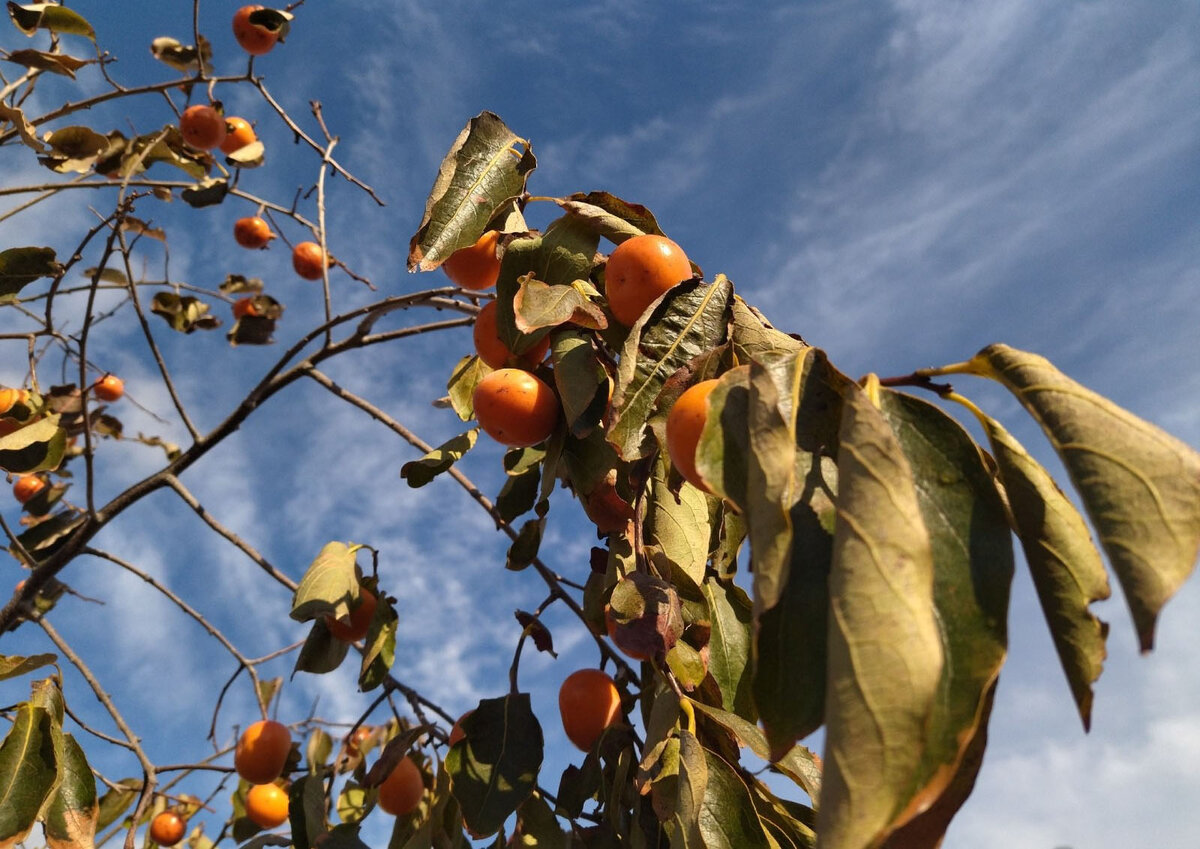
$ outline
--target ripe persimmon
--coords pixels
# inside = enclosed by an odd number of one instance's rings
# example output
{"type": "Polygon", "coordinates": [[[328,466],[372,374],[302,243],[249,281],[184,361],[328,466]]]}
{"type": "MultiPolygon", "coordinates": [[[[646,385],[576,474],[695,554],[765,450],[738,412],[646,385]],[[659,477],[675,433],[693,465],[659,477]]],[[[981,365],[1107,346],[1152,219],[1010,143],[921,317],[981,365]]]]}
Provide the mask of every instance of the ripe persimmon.
{"type": "Polygon", "coordinates": [[[37,475],[29,474],[18,477],[14,484],[12,489],[14,496],[19,503],[24,504],[30,500],[46,487],[46,481],[37,475]]]}
{"type": "Polygon", "coordinates": [[[560,404],[552,388],[533,374],[516,368],[501,368],[486,375],[477,385],[473,395],[473,401],[476,418],[482,429],[498,442],[509,447],[528,447],[541,442],[552,434],[558,421],[560,404]]]}
{"type": "Polygon", "coordinates": [[[605,729],[617,722],[621,715],[620,695],[611,677],[599,669],[587,668],[575,671],[566,678],[560,688],[559,705],[564,731],[572,743],[584,752],[590,751],[605,729]]]}
{"type": "Polygon", "coordinates": [[[500,236],[499,231],[490,230],[483,233],[473,245],[456,251],[444,261],[441,267],[451,281],[462,288],[476,291],[485,289],[495,284],[498,278],[501,262],[496,252],[500,236]]]}
{"type": "Polygon", "coordinates": [[[288,820],[289,799],[286,790],[273,783],[263,783],[251,787],[247,793],[245,803],[247,817],[262,828],[267,829],[275,828],[288,820]]]}
{"type": "Polygon", "coordinates": [[[473,329],[473,339],[477,355],[491,368],[498,369],[508,365],[513,361],[524,367],[534,367],[543,360],[550,347],[550,338],[546,336],[519,356],[514,355],[499,335],[497,324],[497,301],[489,301],[478,313],[473,329]]]}
{"type": "Polygon", "coordinates": [[[349,614],[349,622],[345,623],[331,616],[325,616],[325,623],[332,636],[344,642],[355,642],[365,637],[369,629],[377,604],[377,597],[367,589],[360,587],[358,605],[352,608],[349,614]]]}
{"type": "Polygon", "coordinates": [[[257,140],[253,127],[243,117],[226,117],[226,135],[220,146],[221,151],[227,154],[231,154],[257,140]]]}
{"type": "Polygon", "coordinates": [[[123,396],[124,390],[124,385],[122,380],[116,376],[111,374],[107,374],[97,380],[93,387],[93,391],[97,398],[107,402],[114,402],[118,400],[123,396]]]}
{"type": "Polygon", "coordinates": [[[257,216],[242,217],[235,221],[233,232],[235,240],[240,246],[250,249],[257,249],[265,247],[272,239],[276,238],[269,225],[263,218],[257,216]]]}
{"type": "Polygon", "coordinates": [[[179,128],[184,141],[193,148],[208,150],[219,147],[223,143],[226,133],[225,119],[218,110],[208,104],[197,104],[187,108],[180,117],[179,128]]]}
{"type": "Polygon", "coordinates": [[[386,812],[395,816],[403,816],[411,813],[418,808],[425,792],[425,786],[420,770],[410,757],[404,756],[378,787],[378,805],[386,812]]]}
{"type": "Polygon", "coordinates": [[[236,11],[232,21],[232,27],[235,38],[239,45],[248,53],[252,55],[264,55],[272,50],[278,39],[278,33],[264,26],[253,23],[249,20],[250,13],[265,8],[261,5],[248,5],[240,8],[236,11]]]}
{"type": "Polygon", "coordinates": [[[182,839],[186,831],[186,822],[177,812],[170,810],[158,813],[151,822],[149,833],[152,840],[159,845],[166,847],[173,846],[182,839]]]}
{"type": "Polygon", "coordinates": [[[691,265],[684,251],[672,240],[656,234],[642,234],[628,239],[617,246],[607,260],[605,270],[605,283],[606,297],[613,316],[623,325],[632,326],[651,303],[668,290],[693,276],[691,265]]]}
{"type": "Polygon", "coordinates": [[[283,724],[273,720],[260,720],[247,727],[236,745],[234,763],[238,775],[251,784],[266,784],[279,778],[285,767],[291,748],[291,733],[283,724]]]}
{"type": "Polygon", "coordinates": [[[292,260],[293,267],[297,274],[306,280],[322,280],[325,268],[332,265],[332,261],[325,254],[317,242],[305,241],[296,244],[293,249],[292,260]]]}
{"type": "Polygon", "coordinates": [[[699,474],[696,465],[696,449],[707,418],[707,399],[718,382],[715,378],[698,382],[683,392],[673,405],[668,415],[666,426],[666,439],[669,457],[673,465],[688,482],[705,491],[710,491],[699,474]]]}
{"type": "Polygon", "coordinates": [[[28,400],[28,392],[23,389],[4,387],[0,389],[0,415],[7,413],[18,403],[22,403],[28,400]]]}

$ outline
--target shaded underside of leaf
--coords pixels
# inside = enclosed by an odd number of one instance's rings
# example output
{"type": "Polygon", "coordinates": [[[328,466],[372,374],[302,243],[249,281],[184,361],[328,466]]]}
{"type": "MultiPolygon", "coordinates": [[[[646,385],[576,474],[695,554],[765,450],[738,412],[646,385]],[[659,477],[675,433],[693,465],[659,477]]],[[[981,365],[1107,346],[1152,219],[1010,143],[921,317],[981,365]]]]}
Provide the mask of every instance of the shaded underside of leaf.
{"type": "Polygon", "coordinates": [[[86,849],[93,845],[99,811],[96,790],[96,782],[83,751],[73,736],[60,731],[56,736],[56,747],[59,765],[59,784],[43,815],[45,839],[49,849],[86,849]]]}
{"type": "Polygon", "coordinates": [[[825,769],[816,830],[825,849],[870,846],[884,835],[911,797],[911,786],[925,750],[927,726],[938,692],[944,658],[933,603],[933,557],[929,535],[922,518],[912,471],[890,427],[865,391],[848,391],[839,438],[837,516],[830,581],[830,613],[826,708],[825,769]]]}
{"type": "Polygon", "coordinates": [[[999,380],[1011,390],[1042,427],[1067,468],[1125,594],[1143,652],[1153,649],[1155,624],[1162,607],[1194,569],[1200,545],[1200,454],[1179,440],[1067,377],[1042,356],[995,344],[978,353],[967,366],[972,372],[999,380]]]}
{"type": "Polygon", "coordinates": [[[980,419],[987,433],[1039,599],[1085,730],[1089,729],[1093,696],[1092,684],[1100,677],[1105,659],[1108,625],[1088,610],[1091,603],[1109,598],[1111,593],[1106,571],[1085,521],[1049,475],[997,421],[983,415],[980,419]]]}

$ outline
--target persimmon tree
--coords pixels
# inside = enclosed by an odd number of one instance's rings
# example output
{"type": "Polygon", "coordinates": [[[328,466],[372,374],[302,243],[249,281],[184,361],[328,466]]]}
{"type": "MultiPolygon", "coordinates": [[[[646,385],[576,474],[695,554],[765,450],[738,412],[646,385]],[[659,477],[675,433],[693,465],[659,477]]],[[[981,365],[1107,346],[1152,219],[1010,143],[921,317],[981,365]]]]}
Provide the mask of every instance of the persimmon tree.
{"type": "MultiPolygon", "coordinates": [[[[741,298],[729,278],[687,264],[618,320],[605,300],[606,253],[638,236],[666,236],[648,208],[600,191],[548,198],[530,194],[534,147],[489,111],[471,118],[444,158],[409,250],[409,270],[431,272],[449,261],[459,284],[415,291],[408,278],[377,282],[382,293],[347,309],[334,277],[373,287],[329,246],[325,181],[340,176],[374,199],[374,190],[334,155],[337,139],[320,112],[295,117],[279,104],[248,53],[244,73],[214,75],[211,44],[199,1],[150,47],[165,66],[161,82],[124,86],[90,22],[65,6],[8,4],[11,23],[41,46],[7,52],[20,74],[3,85],[0,142],[9,160],[42,164],[47,180],[2,191],[23,201],[4,217],[20,216],[42,199],[87,191],[97,219],[64,250],[14,243],[0,252],[0,340],[5,360],[27,362],[25,383],[0,390],[0,466],[12,477],[35,475],[42,486],[22,485],[20,526],[3,520],[9,553],[29,572],[0,611],[0,633],[41,628],[55,653],[0,656],[0,679],[30,678],[29,698],[7,709],[0,753],[0,848],[23,842],[40,822],[49,846],[84,846],[187,832],[188,845],[360,846],[365,818],[394,816],[391,847],[466,846],[472,837],[523,846],[935,847],[975,783],[1004,658],[1015,543],[1023,551],[1080,720],[1088,727],[1108,629],[1088,607],[1109,595],[1109,567],[1122,586],[1142,651],[1152,649],[1158,613],[1194,568],[1200,543],[1200,454],[1073,380],[1041,356],[996,343],[945,366],[853,378],[741,298]],[[408,486],[462,486],[511,541],[503,571],[533,570],[546,590],[515,618],[510,685],[458,718],[409,685],[395,667],[398,589],[382,582],[372,541],[330,540],[303,570],[277,568],[192,494],[185,479],[251,416],[271,416],[272,398],[307,380],[386,426],[413,450],[401,473],[408,486]],[[156,765],[120,706],[130,694],[93,673],[89,646],[72,646],[54,626],[74,571],[96,562],[135,573],[205,629],[234,673],[213,704],[212,754],[192,765],[156,765]],[[239,221],[257,219],[239,245],[301,251],[295,270],[322,286],[323,313],[312,327],[288,330],[281,353],[215,427],[202,432],[177,387],[178,375],[274,340],[285,308],[281,292],[233,271],[215,291],[142,274],[144,252],[189,236],[154,227],[155,208],[174,198],[198,209],[235,206],[239,221]],[[304,641],[251,658],[176,590],[93,542],[154,492],[172,493],[261,570],[262,583],[292,596],[291,617],[310,626],[304,641]],[[434,447],[372,399],[344,389],[322,369],[335,357],[471,324],[486,305],[489,363],[473,353],[445,364],[447,395],[428,399],[461,422],[460,434],[434,447]],[[349,731],[311,716],[279,717],[294,741],[276,736],[270,766],[250,783],[234,771],[239,730],[267,717],[286,682],[258,674],[276,654],[292,653],[296,674],[317,675],[357,663],[362,713],[349,731]],[[312,156],[311,190],[286,203],[250,193],[241,176],[271,156],[242,118],[240,147],[190,146],[178,126],[186,108],[215,108],[236,89],[257,96],[260,122],[280,122],[312,156]],[[523,651],[553,649],[545,613],[566,608],[597,645],[605,672],[572,677],[563,724],[585,758],[556,776],[542,771],[545,727],[518,675],[523,651]],[[112,316],[130,314],[186,443],[124,431],[121,409],[140,393],[91,355],[112,316]],[[972,377],[1001,383],[1042,429],[1067,471],[1082,512],[1030,452],[958,387],[972,377]],[[161,455],[161,467],[104,501],[96,497],[96,461],[114,440],[135,440],[161,455]],[[558,563],[540,548],[550,509],[583,512],[598,534],[589,563],[558,563]],[[486,431],[508,442],[503,488],[489,498],[467,476],[480,435],[474,404],[486,431]],[[120,730],[114,737],[76,720],[60,668],[73,666],[120,730]],[[92,125],[95,106],[151,98],[161,103],[164,121],[134,129],[92,125]],[[110,745],[130,751],[142,774],[123,780],[93,772],[88,755],[110,745]],[[673,404],[688,388],[710,381],[688,411],[686,448],[669,445],[673,404]],[[261,716],[229,719],[219,709],[229,687],[251,687],[261,716]],[[489,376],[513,369],[496,393],[534,392],[532,407],[496,405],[489,376]],[[218,830],[179,824],[203,809],[229,814],[218,830]],[[549,226],[532,230],[524,216],[534,203],[556,211],[549,226]],[[103,80],[102,94],[71,93],[83,72],[103,80]],[[234,308],[226,345],[215,333],[222,304],[234,308]],[[974,416],[984,437],[979,443],[948,409],[974,416]],[[201,354],[163,340],[186,335],[207,346],[201,354]],[[799,742],[824,727],[821,757],[799,742]],[[36,114],[49,88],[62,104],[36,114]],[[287,811],[286,837],[268,830],[287,811]]],[[[236,40],[257,56],[284,49],[289,27],[310,25],[307,8],[239,10],[236,40]]]]}

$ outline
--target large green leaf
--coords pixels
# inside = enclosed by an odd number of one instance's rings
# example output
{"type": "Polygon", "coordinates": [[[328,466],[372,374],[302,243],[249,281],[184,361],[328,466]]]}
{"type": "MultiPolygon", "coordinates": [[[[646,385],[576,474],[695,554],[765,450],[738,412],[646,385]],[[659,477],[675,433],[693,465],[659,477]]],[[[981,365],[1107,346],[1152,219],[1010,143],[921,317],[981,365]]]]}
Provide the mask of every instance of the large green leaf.
{"type": "Polygon", "coordinates": [[[607,371],[602,364],[591,335],[583,330],[567,327],[553,334],[552,351],[554,381],[568,429],[573,436],[584,437],[599,425],[608,401],[609,380],[607,371]]]}
{"type": "Polygon", "coordinates": [[[93,845],[99,812],[96,790],[96,781],[82,749],[71,735],[56,729],[55,746],[58,763],[59,783],[43,814],[45,838],[48,849],[84,849],[93,845]]]}
{"type": "MultiPolygon", "coordinates": [[[[940,686],[926,729],[927,741],[902,826],[929,833],[919,822],[943,795],[965,785],[969,790],[980,764],[965,757],[974,739],[985,733],[986,709],[1007,652],[1007,622],[1009,591],[1013,572],[1012,535],[1004,505],[976,444],[959,424],[935,406],[913,396],[881,390],[882,414],[892,429],[912,470],[923,523],[929,532],[934,562],[934,601],[944,657],[940,686]]],[[[903,842],[896,845],[936,847],[942,838],[940,833],[927,837],[928,842],[903,842]]],[[[940,805],[937,810],[943,830],[953,812],[940,805]]]]}
{"type": "Polygon", "coordinates": [[[531,708],[529,695],[521,693],[482,701],[461,723],[467,737],[450,749],[446,757],[446,767],[451,778],[454,797],[461,807],[467,825],[476,834],[489,835],[499,831],[505,821],[535,790],[543,755],[543,737],[541,727],[531,708]]]}
{"type": "Polygon", "coordinates": [[[290,615],[292,619],[303,622],[327,615],[339,618],[348,616],[351,608],[357,605],[359,596],[359,584],[357,575],[356,558],[360,545],[331,541],[325,545],[309,566],[296,589],[290,615]]]}
{"type": "Polygon", "coordinates": [[[669,576],[681,571],[695,587],[699,588],[705,577],[711,531],[707,498],[701,491],[684,482],[677,495],[670,492],[668,484],[668,469],[664,456],[660,455],[651,477],[643,526],[643,541],[646,554],[662,575],[669,576]]]}
{"type": "Polygon", "coordinates": [[[0,252],[0,303],[12,298],[27,284],[41,277],[57,275],[61,270],[61,266],[56,260],[56,252],[51,247],[24,247],[10,248],[0,252]]]}
{"type": "Polygon", "coordinates": [[[623,459],[629,460],[648,455],[653,446],[647,426],[659,395],[668,379],[692,360],[723,343],[726,336],[728,306],[732,293],[732,284],[723,275],[710,284],[699,281],[684,283],[675,287],[662,297],[658,307],[646,313],[631,329],[621,353],[617,384],[613,398],[614,417],[608,431],[608,438],[623,459]]]}
{"type": "Polygon", "coordinates": [[[368,692],[381,685],[390,673],[395,659],[396,637],[398,622],[398,616],[385,594],[377,593],[376,607],[365,640],[360,669],[359,686],[363,692],[368,692]]]}
{"type": "Polygon", "coordinates": [[[743,777],[717,754],[706,749],[704,753],[707,770],[707,780],[698,820],[706,849],[767,849],[771,844],[766,835],[743,777]]]}
{"type": "Polygon", "coordinates": [[[708,645],[709,653],[709,670],[720,690],[724,708],[751,721],[758,719],[752,693],[751,634],[752,626],[751,603],[744,590],[732,583],[723,583],[710,579],[703,584],[704,595],[708,605],[711,621],[711,633],[708,645]]]}
{"type": "Polygon", "coordinates": [[[64,33],[84,36],[95,42],[95,32],[89,22],[75,11],[53,3],[40,3],[20,5],[10,0],[7,4],[10,16],[15,26],[28,36],[32,37],[40,27],[55,33],[64,33]]]}
{"type": "Polygon", "coordinates": [[[997,421],[979,412],[979,417],[988,435],[1016,527],[1054,643],[1085,729],[1089,729],[1093,697],[1092,684],[1100,677],[1106,653],[1107,625],[1088,610],[1091,604],[1111,596],[1107,574],[1084,519],[1050,476],[997,421]]]}
{"type": "Polygon", "coordinates": [[[52,414],[0,438],[0,469],[17,474],[26,474],[58,468],[66,451],[67,434],[59,425],[60,418],[59,414],[52,414]]]}
{"type": "Polygon", "coordinates": [[[1120,582],[1131,611],[1142,651],[1152,650],[1156,620],[1163,606],[1192,572],[1200,549],[1200,454],[1177,439],[1070,379],[1041,356],[994,344],[973,357],[964,370],[998,380],[1008,387],[1041,425],[1068,470],[1120,582]]]}
{"type": "Polygon", "coordinates": [[[528,143],[512,132],[496,114],[485,111],[471,119],[459,135],[443,160],[427,201],[422,222],[411,240],[408,261],[409,271],[434,269],[456,250],[472,245],[484,231],[488,223],[505,202],[522,194],[529,174],[537,164],[528,143]]]}
{"type": "Polygon", "coordinates": [[[48,710],[27,702],[18,707],[14,720],[0,748],[0,847],[9,847],[24,840],[37,820],[42,806],[56,783],[58,771],[53,735],[55,726],[54,718],[48,710]]]}
{"type": "Polygon", "coordinates": [[[933,599],[933,555],[910,467],[893,432],[876,406],[877,384],[868,383],[868,390],[851,389],[844,398],[843,421],[839,436],[837,518],[829,583],[830,611],[826,714],[825,769],[816,830],[825,849],[870,846],[885,835],[912,795],[912,785],[925,752],[927,728],[939,689],[943,659],[933,599]]]}

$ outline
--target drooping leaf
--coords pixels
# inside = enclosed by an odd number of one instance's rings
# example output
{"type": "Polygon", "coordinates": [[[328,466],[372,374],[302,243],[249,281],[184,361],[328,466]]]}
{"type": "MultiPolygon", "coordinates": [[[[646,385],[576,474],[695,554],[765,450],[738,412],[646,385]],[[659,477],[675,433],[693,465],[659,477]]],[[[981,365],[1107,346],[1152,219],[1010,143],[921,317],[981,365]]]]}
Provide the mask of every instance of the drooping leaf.
{"type": "Polygon", "coordinates": [[[16,26],[26,35],[32,37],[40,27],[55,33],[63,33],[83,36],[95,41],[95,31],[86,19],[71,9],[52,3],[40,3],[21,5],[10,1],[7,5],[10,16],[16,26]]]}
{"type": "Polygon", "coordinates": [[[630,237],[647,233],[664,235],[652,213],[645,206],[629,203],[606,192],[593,192],[588,194],[576,193],[558,201],[559,206],[570,215],[584,221],[593,232],[618,244],[630,237]]]}
{"type": "MultiPolygon", "coordinates": [[[[29,122],[20,108],[7,104],[0,103],[0,122],[11,123],[25,145],[40,153],[45,151],[46,147],[36,135],[36,127],[29,122]]],[[[16,53],[31,52],[36,53],[36,51],[16,51],[16,53]]],[[[10,54],[10,58],[16,54],[10,54]]]]}
{"type": "Polygon", "coordinates": [[[1089,729],[1093,696],[1092,685],[1100,677],[1106,653],[1108,625],[1088,610],[1091,603],[1109,598],[1110,591],[1106,570],[1083,518],[1046,471],[1007,430],[990,416],[978,415],[988,435],[1015,524],[1054,643],[1085,729],[1089,729]]]}
{"type": "Polygon", "coordinates": [[[566,328],[552,335],[552,355],[554,380],[568,430],[576,437],[584,437],[599,425],[608,402],[609,376],[601,362],[591,335],[581,330],[566,328]]]}
{"type": "Polygon", "coordinates": [[[95,61],[81,59],[62,53],[53,53],[29,49],[11,51],[5,58],[9,61],[17,63],[29,68],[47,71],[74,79],[76,70],[95,61]]]}
{"type": "Polygon", "coordinates": [[[613,398],[613,419],[608,431],[608,438],[623,459],[630,460],[645,456],[653,448],[646,424],[667,379],[694,358],[711,350],[725,340],[729,302],[732,295],[732,284],[721,274],[714,282],[692,281],[674,287],[660,299],[658,307],[648,311],[631,330],[621,354],[617,382],[613,398]]]}
{"type": "Polygon", "coordinates": [[[449,750],[445,761],[452,783],[453,794],[461,807],[467,825],[475,834],[488,835],[498,832],[506,820],[535,790],[543,754],[543,739],[541,727],[531,708],[529,695],[521,693],[482,701],[461,723],[467,737],[449,750]]]}
{"type": "Polygon", "coordinates": [[[625,483],[622,479],[627,471],[627,465],[620,461],[611,445],[606,441],[603,430],[595,429],[582,439],[567,435],[561,455],[571,487],[582,503],[589,519],[596,524],[598,533],[602,535],[623,531],[634,515],[630,502],[632,494],[619,488],[625,483]]]}
{"type": "Polygon", "coordinates": [[[16,474],[25,474],[58,469],[66,450],[67,434],[59,425],[61,416],[53,413],[0,438],[0,469],[16,474]]]}
{"type": "Polygon", "coordinates": [[[194,187],[182,190],[180,197],[193,208],[200,208],[221,204],[229,191],[228,179],[223,178],[205,178],[194,187]]]}
{"type": "Polygon", "coordinates": [[[542,464],[546,456],[546,449],[538,447],[527,447],[508,450],[503,460],[507,478],[495,500],[496,510],[503,521],[510,523],[533,508],[537,502],[542,476],[542,464]]]}
{"type": "Polygon", "coordinates": [[[511,571],[520,571],[528,567],[537,556],[543,536],[546,522],[544,518],[535,518],[527,521],[519,529],[517,537],[510,546],[507,553],[505,568],[511,571]]]}
{"type": "Polygon", "coordinates": [[[117,787],[108,789],[99,799],[96,826],[97,831],[102,831],[115,822],[124,814],[139,796],[142,785],[142,780],[138,778],[128,778],[116,782],[117,787]]]}
{"type": "Polygon", "coordinates": [[[22,656],[6,656],[0,655],[0,681],[26,674],[47,665],[57,662],[57,656],[53,654],[40,654],[26,657],[22,656]]]}
{"type": "MultiPolygon", "coordinates": [[[[78,511],[60,511],[31,527],[17,537],[22,547],[39,562],[49,557],[63,545],[69,537],[84,521],[84,515],[78,511]]],[[[22,559],[16,546],[10,546],[8,550],[15,557],[22,559]]]]}
{"type": "Polygon", "coordinates": [[[51,277],[61,272],[61,266],[56,260],[56,253],[51,247],[28,247],[10,248],[0,252],[0,303],[13,298],[24,286],[41,277],[51,277]]]}
{"type": "Polygon", "coordinates": [[[421,224],[411,240],[407,265],[410,271],[435,269],[456,250],[472,245],[484,231],[489,222],[506,201],[523,193],[528,174],[537,166],[529,144],[511,131],[497,115],[486,111],[471,119],[455,141],[443,161],[428,198],[421,224]]]}
{"type": "Polygon", "coordinates": [[[922,518],[912,471],[892,431],[875,404],[870,381],[867,390],[851,389],[844,398],[838,457],[839,485],[832,568],[829,579],[830,607],[826,716],[825,769],[816,827],[823,847],[866,847],[884,836],[907,801],[925,750],[925,731],[939,690],[943,659],[933,600],[933,558],[929,535],[922,518]]]}
{"type": "Polygon", "coordinates": [[[677,496],[669,491],[667,460],[661,454],[649,482],[650,492],[643,521],[643,541],[646,554],[662,575],[674,576],[676,572],[682,572],[695,588],[699,588],[705,577],[711,531],[707,496],[698,489],[686,482],[681,486],[677,496]]]}
{"type": "Polygon", "coordinates": [[[193,296],[181,296],[172,292],[157,292],[152,299],[150,307],[152,312],[163,317],[172,329],[187,334],[199,329],[207,330],[219,327],[221,320],[209,313],[209,304],[193,296]]]}
{"type": "MultiPolygon", "coordinates": [[[[926,742],[912,797],[896,825],[914,832],[931,830],[920,823],[935,806],[945,825],[955,809],[939,804],[944,796],[972,786],[980,763],[965,756],[976,738],[986,733],[987,707],[1006,656],[1009,589],[1013,572],[1012,536],[1005,509],[976,444],[958,423],[937,407],[911,395],[881,389],[881,409],[911,467],[922,518],[929,533],[934,563],[934,600],[944,659],[940,687],[926,727],[926,742]]],[[[936,847],[941,837],[929,843],[900,845],[936,847]]]]}
{"type": "Polygon", "coordinates": [[[760,312],[735,295],[732,302],[731,311],[733,318],[733,344],[735,354],[739,362],[747,363],[753,361],[763,362],[797,355],[808,346],[803,341],[774,328],[760,312]]]}
{"type": "Polygon", "coordinates": [[[333,636],[329,630],[325,618],[318,618],[314,623],[298,655],[293,672],[308,672],[314,674],[324,674],[339,668],[349,652],[350,644],[333,636]]]}
{"type": "Polygon", "coordinates": [[[513,846],[541,849],[568,849],[568,839],[550,807],[540,794],[534,793],[518,808],[516,824],[513,837],[513,846]]]}
{"type": "Polygon", "coordinates": [[[1003,382],[1040,424],[1066,466],[1124,591],[1143,652],[1152,650],[1158,613],[1195,567],[1200,546],[1200,454],[1177,439],[1070,379],[1041,356],[994,344],[972,358],[965,370],[1003,382]]]}
{"type": "Polygon", "coordinates": [[[815,849],[817,836],[811,828],[815,822],[815,812],[806,806],[779,798],[760,780],[747,777],[747,786],[761,822],[774,846],[790,849],[815,849]]]}
{"type": "Polygon", "coordinates": [[[328,615],[338,618],[348,616],[351,608],[357,605],[360,592],[356,559],[360,545],[331,541],[324,546],[309,566],[296,589],[290,615],[292,619],[302,622],[328,615]]]}
{"type": "Polygon", "coordinates": [[[265,345],[274,343],[273,335],[277,319],[267,316],[257,316],[245,315],[238,319],[225,337],[233,348],[239,345],[265,345]]]}
{"type": "Polygon", "coordinates": [[[382,684],[390,673],[394,663],[398,622],[398,617],[388,598],[382,593],[378,593],[376,607],[366,636],[359,678],[359,687],[364,692],[369,692],[382,684]]]}
{"type": "Polygon", "coordinates": [[[707,779],[698,820],[706,849],[766,849],[771,845],[759,818],[744,779],[716,753],[706,749],[704,755],[707,768],[707,779]]]}
{"type": "Polygon", "coordinates": [[[452,438],[417,460],[408,462],[403,465],[400,472],[401,478],[405,479],[410,487],[417,488],[423,486],[431,481],[438,475],[448,470],[474,446],[478,436],[478,428],[473,428],[452,438]]]}
{"type": "Polygon", "coordinates": [[[82,749],[72,735],[58,730],[54,735],[58,770],[58,784],[43,813],[44,831],[48,849],[89,849],[93,846],[99,812],[96,790],[96,781],[82,749]]]}
{"type": "Polygon", "coordinates": [[[708,644],[709,656],[709,671],[718,684],[725,709],[751,721],[758,719],[752,692],[752,605],[745,592],[734,584],[725,584],[710,579],[702,584],[711,617],[711,636],[708,644]]]}
{"type": "Polygon", "coordinates": [[[292,845],[297,849],[311,849],[319,837],[326,832],[325,817],[325,798],[324,775],[305,774],[293,781],[288,791],[288,811],[292,845]]]}
{"type": "Polygon", "coordinates": [[[460,360],[454,368],[448,381],[447,388],[451,406],[460,419],[465,422],[474,420],[473,395],[476,387],[481,379],[492,370],[477,356],[471,355],[460,360]]]}
{"type": "Polygon", "coordinates": [[[37,820],[39,813],[57,778],[58,767],[53,740],[54,721],[49,711],[27,702],[19,705],[12,724],[0,747],[0,846],[7,848],[24,840],[37,820]]]}

